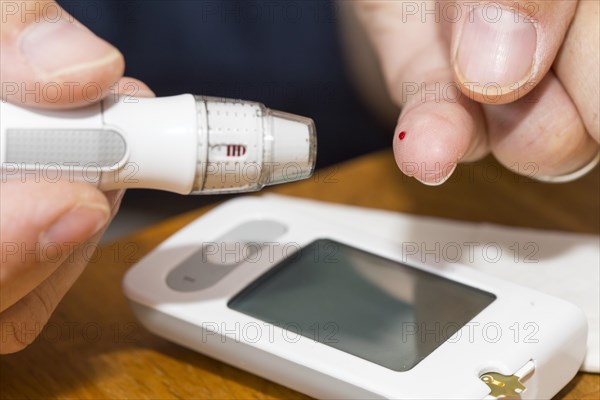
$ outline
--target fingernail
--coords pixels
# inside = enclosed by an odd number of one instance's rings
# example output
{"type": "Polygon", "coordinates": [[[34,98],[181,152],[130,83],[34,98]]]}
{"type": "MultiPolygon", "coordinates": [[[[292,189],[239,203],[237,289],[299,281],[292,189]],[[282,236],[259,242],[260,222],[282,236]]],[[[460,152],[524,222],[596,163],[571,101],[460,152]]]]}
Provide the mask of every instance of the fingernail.
{"type": "Polygon", "coordinates": [[[491,83],[506,87],[527,79],[531,74],[535,56],[537,39],[537,33],[535,25],[523,16],[510,10],[490,6],[474,8],[464,24],[457,51],[456,60],[459,75],[466,82],[470,82],[481,87],[491,83]]]}
{"type": "Polygon", "coordinates": [[[40,235],[40,246],[43,251],[42,256],[47,259],[55,258],[53,252],[61,252],[61,248],[67,245],[72,248],[82,243],[87,240],[103,228],[108,221],[110,213],[109,209],[104,205],[97,206],[86,204],[80,205],[68,211],[57,219],[47,230],[40,235]]]}
{"type": "Polygon", "coordinates": [[[455,170],[458,164],[453,163],[438,172],[432,173],[426,173],[419,178],[415,178],[422,183],[428,186],[437,186],[441,185],[447,181],[451,177],[455,170]]]}
{"type": "Polygon", "coordinates": [[[59,20],[55,22],[43,20],[33,24],[25,30],[20,40],[21,53],[40,73],[45,74],[47,78],[81,71],[112,63],[114,59],[120,57],[120,53],[112,46],[83,27],[77,25],[64,20],[59,20]]]}
{"type": "Polygon", "coordinates": [[[156,97],[156,95],[153,91],[149,89],[141,88],[135,93],[135,97],[148,98],[156,97]]]}
{"type": "Polygon", "coordinates": [[[118,208],[125,194],[125,190],[118,190],[115,194],[114,200],[113,200],[112,204],[112,208],[118,208]]]}

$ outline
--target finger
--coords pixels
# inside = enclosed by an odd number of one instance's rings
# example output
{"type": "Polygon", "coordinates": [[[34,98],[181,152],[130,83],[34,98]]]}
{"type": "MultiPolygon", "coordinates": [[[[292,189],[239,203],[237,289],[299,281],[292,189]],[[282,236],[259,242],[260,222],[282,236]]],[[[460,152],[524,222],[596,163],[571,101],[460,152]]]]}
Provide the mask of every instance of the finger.
{"type": "Polygon", "coordinates": [[[129,77],[122,77],[112,88],[112,92],[121,95],[136,97],[155,97],[155,93],[143,82],[137,79],[129,77]]]}
{"type": "Polygon", "coordinates": [[[461,94],[452,80],[452,70],[447,56],[446,45],[440,39],[439,25],[432,18],[423,22],[417,10],[410,9],[411,2],[379,2],[355,2],[358,14],[377,51],[390,95],[398,105],[404,106],[395,131],[393,147],[397,164],[404,173],[430,185],[442,184],[450,175],[459,161],[481,157],[486,150],[485,128],[483,116],[480,107],[461,94]]]}
{"type": "Polygon", "coordinates": [[[517,100],[531,91],[544,77],[551,67],[564,38],[577,6],[577,1],[515,0],[499,0],[476,2],[462,0],[462,18],[453,27],[452,61],[457,81],[460,82],[464,93],[477,101],[490,104],[501,104],[517,100]]]}
{"type": "Polygon", "coordinates": [[[0,343],[0,354],[14,353],[23,349],[33,342],[40,333],[61,300],[83,271],[95,249],[98,241],[105,230],[105,226],[88,241],[77,247],[65,262],[48,277],[36,287],[12,306],[0,313],[0,326],[3,339],[0,343]]]}
{"type": "Polygon", "coordinates": [[[570,96],[583,120],[585,126],[588,132],[596,141],[600,143],[600,122],[599,118],[600,102],[600,73],[599,69],[600,61],[600,31],[598,27],[598,17],[600,13],[600,1],[581,1],[578,6],[574,20],[569,30],[553,67],[556,74],[565,89],[570,96]]]}
{"type": "MultiPolygon", "coordinates": [[[[447,68],[443,73],[429,75],[413,75],[424,82],[423,88],[418,95],[410,98],[403,108],[396,129],[393,145],[396,162],[405,175],[411,176],[428,185],[441,185],[451,176],[459,162],[476,160],[488,152],[487,137],[485,133],[485,126],[480,105],[475,103],[460,93],[453,83],[451,71],[447,68]],[[455,92],[452,94],[444,88],[455,88],[455,92]],[[430,95],[423,95],[428,90],[430,95]],[[434,94],[440,92],[439,96],[434,94]]],[[[414,59],[420,65],[424,65],[425,60],[414,59]]]]}
{"type": "MultiPolygon", "coordinates": [[[[3,340],[0,344],[0,354],[14,353],[23,349],[34,341],[40,333],[58,304],[83,271],[95,249],[100,238],[106,229],[107,223],[90,239],[74,249],[72,253],[43,281],[24,296],[5,310],[0,313],[0,326],[3,340]]],[[[111,209],[109,221],[116,215],[125,190],[115,190],[105,194],[111,209]]]]}
{"type": "Polygon", "coordinates": [[[23,297],[53,273],[60,264],[72,253],[73,249],[88,239],[106,225],[110,216],[110,206],[105,196],[100,191],[89,185],[82,183],[56,182],[24,183],[10,181],[1,184],[1,211],[0,232],[2,240],[2,257],[0,265],[0,312],[6,309],[23,297]]]}
{"type": "Polygon", "coordinates": [[[95,35],[63,10],[54,1],[40,0],[21,2],[0,0],[2,11],[2,22],[0,26],[0,64],[1,98],[14,103],[37,107],[52,108],[70,106],[74,107],[96,102],[109,93],[109,89],[122,75],[124,68],[124,61],[120,51],[95,35]]]}
{"type": "Polygon", "coordinates": [[[487,118],[491,145],[493,153],[500,162],[514,171],[534,178],[560,176],[576,171],[590,162],[598,152],[598,144],[588,135],[577,110],[559,81],[553,73],[549,72],[546,77],[530,95],[514,103],[503,105],[487,105],[483,107],[487,118]]]}

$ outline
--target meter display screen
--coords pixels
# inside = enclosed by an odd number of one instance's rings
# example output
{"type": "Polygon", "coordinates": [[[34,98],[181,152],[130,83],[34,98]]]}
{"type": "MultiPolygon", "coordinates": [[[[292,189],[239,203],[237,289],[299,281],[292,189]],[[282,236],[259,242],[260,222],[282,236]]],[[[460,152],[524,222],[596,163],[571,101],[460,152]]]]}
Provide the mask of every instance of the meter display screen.
{"type": "Polygon", "coordinates": [[[495,295],[332,240],[320,239],[302,248],[282,261],[235,296],[227,305],[232,309],[283,328],[291,342],[296,337],[303,336],[396,371],[410,370],[464,326],[496,299],[495,295]]]}

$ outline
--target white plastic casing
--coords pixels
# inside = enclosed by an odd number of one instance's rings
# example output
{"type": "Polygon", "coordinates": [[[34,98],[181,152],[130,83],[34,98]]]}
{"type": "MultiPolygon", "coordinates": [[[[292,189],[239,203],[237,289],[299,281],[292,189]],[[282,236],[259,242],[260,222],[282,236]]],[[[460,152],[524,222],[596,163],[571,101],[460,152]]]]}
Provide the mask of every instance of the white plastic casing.
{"type": "Polygon", "coordinates": [[[124,188],[147,188],[165,190],[183,194],[228,193],[260,190],[265,185],[292,181],[309,177],[314,169],[316,149],[316,139],[314,125],[311,119],[269,110],[259,103],[184,94],[176,96],[159,98],[109,97],[102,102],[74,110],[44,110],[23,108],[4,102],[0,103],[0,130],[2,171],[3,179],[13,178],[46,180],[71,179],[83,180],[97,185],[104,190],[124,188]]]}
{"type": "Polygon", "coordinates": [[[137,98],[122,99],[108,98],[103,103],[103,121],[105,129],[114,129],[122,133],[125,138],[128,150],[127,165],[123,168],[111,170],[102,175],[101,187],[107,190],[121,188],[124,184],[129,188],[142,187],[160,189],[181,193],[190,193],[196,172],[197,150],[196,107],[193,95],[181,95],[159,99],[137,98]]]}
{"type": "MultiPolygon", "coordinates": [[[[138,318],[154,333],[195,350],[317,398],[472,399],[487,399],[490,390],[479,378],[482,373],[495,372],[507,375],[533,369],[522,381],[528,390],[521,394],[521,399],[550,399],[576,374],[584,356],[587,331],[586,319],[578,308],[562,300],[507,282],[455,263],[424,264],[418,255],[399,255],[398,246],[343,225],[315,218],[297,202],[276,201],[255,197],[232,200],[195,221],[167,240],[133,267],[124,278],[124,290],[138,318]],[[291,342],[283,329],[229,308],[227,304],[232,297],[283,259],[286,245],[303,246],[320,238],[328,238],[444,277],[494,294],[497,298],[456,334],[461,338],[453,342],[445,342],[416,366],[406,372],[397,372],[303,336],[291,342]],[[253,262],[242,262],[214,283],[200,290],[182,291],[172,289],[166,282],[171,271],[208,243],[214,243],[226,233],[249,221],[272,221],[285,227],[285,232],[279,235],[272,257],[253,257],[253,262]],[[518,337],[510,328],[527,324],[537,327],[533,340],[525,340],[523,330],[518,337]],[[260,328],[260,334],[244,335],[244,327],[260,328]],[[500,336],[493,328],[487,336],[482,331],[485,326],[501,327],[500,336]]],[[[261,236],[257,231],[257,243],[261,236]]]]}

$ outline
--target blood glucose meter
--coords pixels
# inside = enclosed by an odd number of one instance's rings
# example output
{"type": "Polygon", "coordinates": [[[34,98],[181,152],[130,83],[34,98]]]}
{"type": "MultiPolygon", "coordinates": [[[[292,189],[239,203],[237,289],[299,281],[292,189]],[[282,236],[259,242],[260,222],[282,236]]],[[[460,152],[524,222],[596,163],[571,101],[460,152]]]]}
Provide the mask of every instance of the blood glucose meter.
{"type": "Polygon", "coordinates": [[[312,217],[295,203],[272,202],[267,198],[247,197],[227,202],[185,227],[132,267],[124,279],[124,290],[136,315],[149,330],[169,340],[317,398],[472,399],[516,398],[527,399],[551,398],[576,374],[585,354],[587,327],[583,313],[570,303],[494,277],[453,262],[423,263],[417,254],[404,255],[399,246],[342,225],[312,217]]]}

